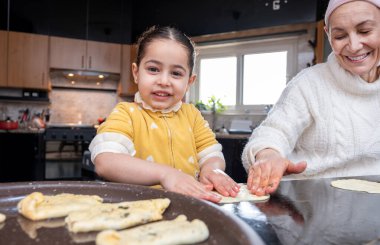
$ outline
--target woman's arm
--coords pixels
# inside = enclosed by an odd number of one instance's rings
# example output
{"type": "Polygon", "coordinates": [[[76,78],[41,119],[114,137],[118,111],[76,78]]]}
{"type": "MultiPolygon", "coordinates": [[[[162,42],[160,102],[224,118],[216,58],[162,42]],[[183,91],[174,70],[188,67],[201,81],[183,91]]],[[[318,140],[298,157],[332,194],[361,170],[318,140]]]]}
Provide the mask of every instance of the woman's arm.
{"type": "Polygon", "coordinates": [[[295,173],[300,173],[305,170],[307,165],[305,161],[300,162],[296,164],[281,156],[279,152],[275,150],[270,148],[266,148],[258,152],[255,157],[256,161],[253,163],[249,169],[247,183],[247,187],[251,192],[251,193],[259,196],[272,193],[277,189],[281,179],[283,175],[295,173]]]}

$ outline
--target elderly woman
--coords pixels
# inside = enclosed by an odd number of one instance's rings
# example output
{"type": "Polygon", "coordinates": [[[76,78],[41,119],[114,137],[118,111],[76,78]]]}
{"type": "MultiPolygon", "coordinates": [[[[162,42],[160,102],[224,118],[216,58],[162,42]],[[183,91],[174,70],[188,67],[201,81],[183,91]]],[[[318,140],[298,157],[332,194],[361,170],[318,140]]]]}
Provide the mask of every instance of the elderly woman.
{"type": "Polygon", "coordinates": [[[259,195],[275,192],[283,175],[289,175],[283,178],[318,178],[369,175],[380,174],[380,81],[379,77],[380,43],[380,0],[330,0],[325,16],[325,30],[328,36],[333,52],[329,56],[327,62],[303,70],[289,82],[281,97],[267,117],[253,133],[243,152],[242,158],[244,167],[248,170],[247,184],[252,193],[259,195]]]}

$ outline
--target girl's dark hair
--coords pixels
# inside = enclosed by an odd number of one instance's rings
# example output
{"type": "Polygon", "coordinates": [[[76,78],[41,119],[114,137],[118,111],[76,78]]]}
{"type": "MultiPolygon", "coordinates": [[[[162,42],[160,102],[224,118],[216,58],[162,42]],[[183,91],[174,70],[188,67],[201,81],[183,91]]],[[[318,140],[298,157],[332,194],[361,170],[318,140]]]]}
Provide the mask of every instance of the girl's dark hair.
{"type": "Polygon", "coordinates": [[[160,39],[167,39],[176,41],[184,46],[188,52],[188,64],[190,68],[190,75],[192,74],[195,62],[195,56],[196,58],[195,49],[195,45],[189,37],[179,30],[174,27],[167,26],[163,27],[156,26],[152,26],[143,33],[139,38],[137,44],[137,51],[136,64],[139,66],[142,59],[145,55],[146,49],[149,44],[155,40],[160,39]]]}

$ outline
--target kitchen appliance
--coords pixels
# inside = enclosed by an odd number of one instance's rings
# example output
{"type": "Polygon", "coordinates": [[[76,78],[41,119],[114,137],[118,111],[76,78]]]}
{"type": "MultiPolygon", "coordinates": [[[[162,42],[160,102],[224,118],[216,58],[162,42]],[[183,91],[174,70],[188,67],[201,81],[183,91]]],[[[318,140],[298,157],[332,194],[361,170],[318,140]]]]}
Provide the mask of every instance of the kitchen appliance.
{"type": "Polygon", "coordinates": [[[46,161],[45,178],[49,180],[60,179],[81,179],[81,168],[83,156],[93,138],[96,134],[96,130],[93,125],[89,125],[69,123],[63,123],[61,124],[48,124],[45,131],[45,138],[46,150],[45,157],[46,161]]]}
{"type": "Polygon", "coordinates": [[[7,120],[5,121],[0,121],[0,130],[13,130],[18,128],[18,121],[15,121],[7,120]]]}

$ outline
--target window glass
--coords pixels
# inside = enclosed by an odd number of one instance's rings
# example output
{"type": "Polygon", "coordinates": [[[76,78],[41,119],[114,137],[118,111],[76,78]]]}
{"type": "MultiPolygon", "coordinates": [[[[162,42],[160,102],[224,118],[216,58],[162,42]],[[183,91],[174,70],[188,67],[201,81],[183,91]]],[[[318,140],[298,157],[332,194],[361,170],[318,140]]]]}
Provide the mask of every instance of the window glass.
{"type": "Polygon", "coordinates": [[[244,55],[243,82],[243,105],[268,104],[274,104],[278,99],[286,85],[287,75],[287,51],[280,51],[282,52],[261,53],[244,55]]]}
{"type": "Polygon", "coordinates": [[[226,105],[235,105],[236,101],[236,91],[237,69],[237,57],[220,57],[218,58],[201,59],[200,63],[199,84],[199,99],[206,103],[212,95],[222,100],[220,101],[226,105]]]}

